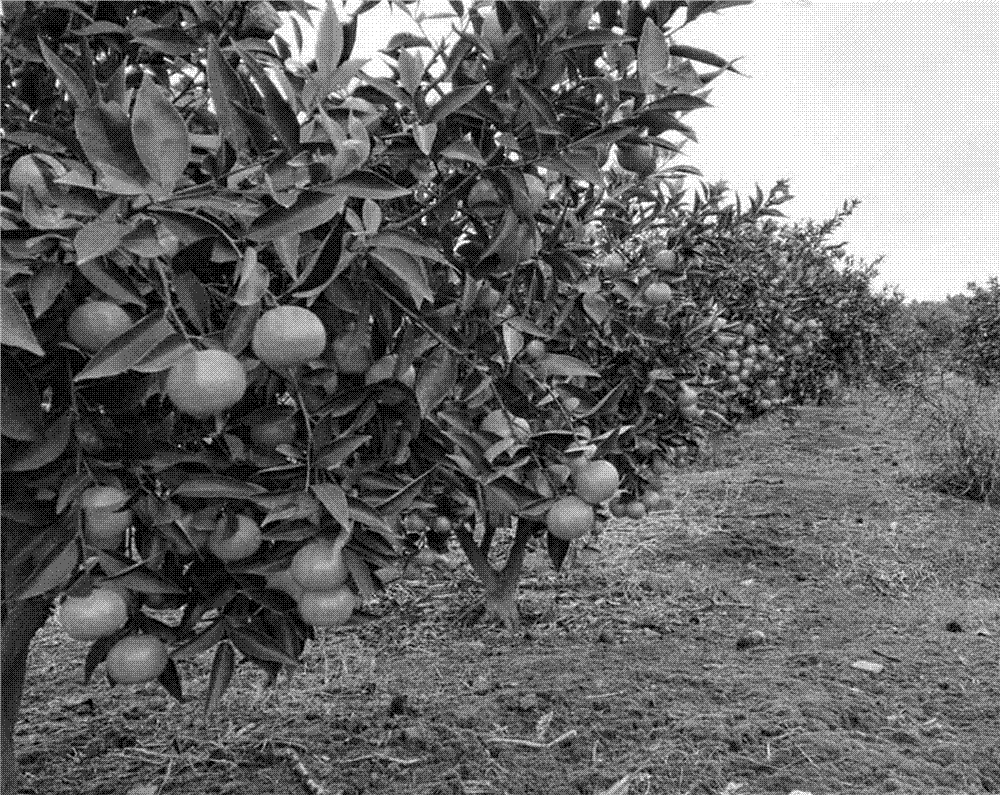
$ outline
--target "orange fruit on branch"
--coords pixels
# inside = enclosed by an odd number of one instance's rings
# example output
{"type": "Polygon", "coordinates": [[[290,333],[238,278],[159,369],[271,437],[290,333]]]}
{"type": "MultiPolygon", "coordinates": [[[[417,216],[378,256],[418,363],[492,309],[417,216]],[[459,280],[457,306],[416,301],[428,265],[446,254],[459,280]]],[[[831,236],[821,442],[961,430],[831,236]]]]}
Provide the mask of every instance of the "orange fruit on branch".
{"type": "Polygon", "coordinates": [[[333,356],[339,372],[347,374],[358,375],[367,372],[372,364],[371,336],[363,331],[355,330],[343,333],[336,338],[333,343],[333,356]]]}
{"type": "Polygon", "coordinates": [[[263,541],[260,526],[250,517],[240,514],[235,517],[235,525],[234,532],[229,534],[229,520],[225,517],[220,519],[208,538],[208,548],[211,553],[221,560],[227,562],[241,560],[251,556],[259,549],[263,541]]]}
{"type": "Polygon", "coordinates": [[[309,625],[329,627],[344,625],[361,603],[359,598],[348,586],[344,585],[338,588],[327,591],[305,591],[301,596],[298,603],[299,612],[303,620],[309,625]]]}
{"type": "Polygon", "coordinates": [[[660,306],[668,304],[672,301],[673,295],[672,289],[668,284],[661,282],[653,282],[646,287],[643,293],[643,297],[647,303],[653,306],[660,306]]]}
{"type": "Polygon", "coordinates": [[[632,145],[619,143],[617,147],[617,157],[619,165],[625,170],[632,172],[642,177],[648,176],[656,170],[657,164],[657,153],[654,146],[647,144],[632,145]]]}
{"type": "Polygon", "coordinates": [[[480,430],[494,435],[501,438],[512,437],[520,441],[526,441],[531,436],[531,429],[527,420],[517,416],[511,415],[509,419],[507,414],[500,408],[489,413],[480,424],[480,430]]]}
{"type": "Polygon", "coordinates": [[[293,558],[289,568],[292,577],[307,591],[331,591],[344,584],[349,576],[342,552],[343,541],[325,538],[319,538],[309,542],[300,549],[293,558]]]}
{"type": "Polygon", "coordinates": [[[581,537],[594,530],[595,524],[595,515],[592,506],[576,496],[569,496],[557,500],[546,514],[546,523],[549,533],[558,538],[565,540],[572,540],[581,537]]]}
{"type": "Polygon", "coordinates": [[[273,369],[286,368],[304,364],[321,356],[326,346],[326,331],[319,317],[310,310],[296,306],[279,306],[267,311],[257,320],[252,337],[252,347],[256,357],[273,369]]]}
{"type": "Polygon", "coordinates": [[[210,349],[189,353],[169,370],[165,392],[179,411],[193,417],[200,418],[220,414],[235,405],[244,396],[247,386],[246,372],[236,356],[224,351],[210,349]]]}
{"type": "Polygon", "coordinates": [[[133,325],[132,320],[122,307],[109,301],[95,301],[82,304],[73,311],[67,322],[67,335],[76,346],[88,352],[93,353],[121,335],[133,325]]]}
{"type": "Polygon", "coordinates": [[[115,590],[103,588],[95,588],[86,596],[77,597],[69,596],[59,607],[59,622],[68,635],[76,640],[89,641],[112,635],[124,626],[128,619],[128,606],[122,594],[115,590]]]}
{"type": "Polygon", "coordinates": [[[86,489],[81,495],[79,502],[84,518],[84,535],[87,543],[100,549],[109,550],[119,549],[124,542],[125,533],[133,521],[132,510],[121,510],[132,496],[116,487],[97,486],[86,489]]]}
{"type": "Polygon", "coordinates": [[[110,650],[105,662],[107,673],[114,682],[121,684],[136,684],[156,680],[166,667],[169,659],[166,647],[160,639],[151,635],[129,635],[117,642],[110,650]]]}
{"type": "Polygon", "coordinates": [[[619,472],[613,464],[606,460],[599,459],[587,462],[575,470],[573,476],[576,494],[584,502],[593,505],[599,504],[611,499],[618,490],[620,483],[619,472]]]}

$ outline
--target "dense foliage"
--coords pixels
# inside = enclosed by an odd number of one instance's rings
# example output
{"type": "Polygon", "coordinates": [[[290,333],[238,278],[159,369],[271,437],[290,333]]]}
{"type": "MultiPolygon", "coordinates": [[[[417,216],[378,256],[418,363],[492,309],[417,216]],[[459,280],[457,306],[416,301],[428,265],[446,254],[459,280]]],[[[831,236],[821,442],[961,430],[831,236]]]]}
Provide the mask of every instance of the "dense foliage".
{"type": "MultiPolygon", "coordinates": [[[[94,642],[85,665],[88,678],[103,660],[110,675],[133,666],[180,696],[176,661],[216,647],[208,706],[224,693],[239,652],[271,676],[295,664],[314,627],[340,624],[384,585],[380,573],[401,556],[456,539],[484,584],[487,616],[516,624],[516,588],[526,544],[543,536],[554,564],[608,512],[637,518],[656,506],[663,477],[697,451],[710,428],[818,396],[833,372],[854,378],[874,359],[894,299],[870,294],[871,267],[854,265],[825,240],[851,208],[824,224],[778,224],[784,185],[743,205],[719,186],[703,186],[685,200],[684,179],[698,172],[675,162],[683,140],[695,135],[684,117],[707,104],[708,83],[736,69],[729,60],[676,41],[673,34],[699,17],[742,2],[451,2],[456,34],[439,45],[418,34],[396,34],[383,50],[389,75],[371,73],[351,53],[376,2],[364,2],[348,17],[329,4],[318,23],[317,59],[302,65],[276,32],[284,11],[305,25],[305,4],[289,3],[120,2],[7,4],[3,48],[3,480],[5,649],[16,607],[64,592],[69,625],[94,642]],[[489,555],[500,536],[508,542],[501,563],[489,555]],[[180,621],[166,621],[168,608],[184,608],[180,621]]],[[[417,4],[392,0],[394,11],[420,19],[417,4]]],[[[4,700],[5,743],[13,719],[4,700]]]]}
{"type": "Polygon", "coordinates": [[[969,284],[972,295],[968,302],[965,322],[961,329],[959,358],[961,363],[978,383],[985,385],[1000,383],[1000,281],[995,276],[985,285],[969,284]]]}

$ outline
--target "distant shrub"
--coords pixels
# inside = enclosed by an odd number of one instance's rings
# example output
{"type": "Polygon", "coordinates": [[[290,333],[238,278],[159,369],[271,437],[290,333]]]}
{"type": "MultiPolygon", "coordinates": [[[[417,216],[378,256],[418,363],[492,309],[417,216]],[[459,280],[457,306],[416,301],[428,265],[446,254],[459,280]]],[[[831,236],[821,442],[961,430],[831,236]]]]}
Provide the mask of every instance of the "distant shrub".
{"type": "Polygon", "coordinates": [[[934,464],[924,479],[927,484],[943,492],[1000,505],[1000,390],[993,386],[972,383],[965,380],[949,379],[943,381],[939,389],[923,391],[922,401],[930,416],[929,432],[934,464]]]}
{"type": "Polygon", "coordinates": [[[997,277],[992,277],[985,287],[972,283],[968,286],[974,293],[968,304],[968,315],[961,332],[959,359],[966,372],[978,383],[987,385],[1000,383],[1000,282],[997,277]]]}

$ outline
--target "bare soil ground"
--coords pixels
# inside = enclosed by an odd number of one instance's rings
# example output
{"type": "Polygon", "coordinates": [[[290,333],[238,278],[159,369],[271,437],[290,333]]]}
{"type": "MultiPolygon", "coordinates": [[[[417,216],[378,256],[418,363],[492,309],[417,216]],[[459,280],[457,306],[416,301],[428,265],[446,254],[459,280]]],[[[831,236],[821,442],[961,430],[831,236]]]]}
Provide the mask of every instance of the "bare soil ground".
{"type": "Polygon", "coordinates": [[[241,793],[425,793],[429,795],[691,793],[762,795],[766,793],[1000,793],[1000,519],[985,506],[919,489],[912,478],[924,465],[915,429],[858,395],[841,405],[805,409],[794,426],[773,418],[717,445],[708,463],[671,477],[672,508],[643,521],[611,524],[558,575],[539,554],[530,556],[520,601],[527,618],[523,634],[462,625],[457,619],[479,590],[464,565],[395,582],[382,601],[366,608],[363,622],[324,636],[292,680],[266,692],[252,669],[242,669],[215,717],[201,714],[211,655],[182,666],[189,703],[177,704],[156,686],[110,688],[104,680],[81,684],[85,644],[69,641],[52,621],[35,640],[16,743],[22,763],[22,792],[49,795],[241,793]]]}

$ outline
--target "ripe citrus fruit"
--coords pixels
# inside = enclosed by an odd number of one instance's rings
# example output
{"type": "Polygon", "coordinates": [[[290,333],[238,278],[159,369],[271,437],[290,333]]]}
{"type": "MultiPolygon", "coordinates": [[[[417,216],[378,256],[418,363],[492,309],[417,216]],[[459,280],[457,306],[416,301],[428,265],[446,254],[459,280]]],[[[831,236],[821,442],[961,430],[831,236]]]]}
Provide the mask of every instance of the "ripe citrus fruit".
{"type": "Polygon", "coordinates": [[[238,359],[228,352],[213,349],[190,352],[169,370],[165,392],[180,412],[195,417],[206,417],[218,414],[229,409],[241,399],[245,393],[247,385],[246,373],[238,359]]]}
{"type": "Polygon", "coordinates": [[[639,500],[642,505],[646,508],[647,512],[651,512],[655,510],[661,505],[662,497],[660,493],[654,490],[649,490],[644,493],[639,500]]]}
{"type": "Polygon", "coordinates": [[[537,360],[546,354],[546,346],[541,340],[533,339],[525,346],[525,353],[528,358],[532,360],[537,360]]]}
{"type": "Polygon", "coordinates": [[[394,375],[398,359],[398,354],[389,354],[376,361],[365,373],[365,385],[371,385],[383,381],[394,379],[412,389],[416,380],[416,369],[411,365],[397,377],[394,375]]]}
{"type": "Polygon", "coordinates": [[[699,419],[704,415],[704,411],[695,405],[681,405],[678,410],[681,417],[688,421],[694,421],[699,419]]]}
{"type": "Polygon", "coordinates": [[[333,343],[333,354],[338,370],[342,373],[355,375],[365,373],[372,364],[371,336],[360,330],[346,332],[338,336],[333,343]]]}
{"type": "Polygon", "coordinates": [[[342,553],[342,544],[332,539],[320,538],[309,542],[300,549],[293,558],[289,568],[292,577],[307,591],[332,591],[345,583],[349,575],[342,553]]]}
{"type": "Polygon", "coordinates": [[[61,604],[59,612],[59,622],[70,637],[77,640],[90,641],[113,634],[124,626],[128,619],[128,606],[124,598],[118,591],[102,588],[95,588],[86,596],[78,597],[70,596],[61,604]]]}
{"type": "Polygon", "coordinates": [[[108,343],[120,336],[133,325],[131,318],[119,305],[108,301],[95,301],[85,303],[75,309],[67,321],[67,333],[71,341],[80,348],[91,353],[101,349],[108,343]]]}
{"type": "Polygon", "coordinates": [[[160,639],[151,635],[129,635],[116,643],[109,652],[105,662],[107,673],[114,682],[122,684],[133,684],[151,681],[159,677],[167,665],[169,658],[166,647],[160,639]]]}
{"type": "Polygon", "coordinates": [[[617,500],[612,500],[609,505],[609,509],[612,515],[617,518],[621,518],[625,516],[625,504],[617,500]]]}
{"type": "Polygon", "coordinates": [[[119,549],[124,542],[125,531],[131,526],[133,519],[131,510],[120,510],[130,498],[129,494],[115,487],[98,486],[86,489],[81,495],[79,502],[80,507],[83,511],[85,538],[90,545],[105,550],[119,549]]]}
{"type": "Polygon", "coordinates": [[[673,297],[672,289],[668,284],[661,282],[653,282],[647,286],[643,293],[643,297],[647,303],[653,306],[662,306],[670,303],[673,297]]]}
{"type": "Polygon", "coordinates": [[[20,196],[29,188],[42,203],[49,203],[53,201],[53,197],[49,187],[49,180],[53,175],[53,164],[58,164],[64,174],[66,170],[53,158],[49,156],[38,156],[30,154],[20,157],[12,166],[8,176],[10,188],[20,196]]]}
{"type": "Polygon", "coordinates": [[[625,517],[632,519],[637,520],[644,518],[647,513],[647,507],[639,500],[627,502],[624,508],[625,517]]]}
{"type": "Polygon", "coordinates": [[[326,347],[326,333],[320,318],[310,310],[296,306],[280,306],[267,311],[258,319],[253,332],[252,347],[257,358],[273,369],[287,368],[303,364],[319,357],[326,347]]]}
{"type": "Polygon", "coordinates": [[[504,205],[495,186],[487,180],[481,180],[472,186],[466,199],[465,205],[472,214],[487,220],[496,220],[504,213],[504,205]]]}
{"type": "Polygon", "coordinates": [[[653,267],[663,273],[672,273],[677,270],[678,262],[678,255],[673,249],[664,249],[657,252],[653,260],[653,267]]]}
{"type": "Polygon", "coordinates": [[[624,169],[632,172],[642,177],[648,176],[655,171],[657,164],[657,154],[655,148],[651,145],[641,145],[617,144],[617,157],[619,165],[624,169]]]}
{"type": "Polygon", "coordinates": [[[236,516],[236,525],[234,534],[228,535],[229,525],[227,517],[221,518],[209,536],[208,543],[209,551],[219,559],[227,562],[241,560],[251,556],[259,549],[263,541],[260,526],[250,517],[241,514],[236,516]]]}
{"type": "Polygon", "coordinates": [[[494,435],[501,438],[512,437],[520,441],[525,441],[531,436],[530,424],[523,418],[511,415],[510,420],[503,410],[497,409],[489,413],[480,424],[480,430],[494,435]]]}
{"type": "Polygon", "coordinates": [[[610,500],[619,488],[620,478],[618,470],[607,459],[590,461],[576,469],[574,473],[574,481],[576,494],[580,499],[589,504],[594,505],[610,500]]]}
{"type": "Polygon", "coordinates": [[[270,573],[266,575],[266,587],[281,591],[285,593],[293,599],[297,601],[299,600],[304,591],[303,587],[292,575],[289,569],[283,569],[276,572],[270,573]]]}
{"type": "Polygon", "coordinates": [[[547,529],[553,536],[565,540],[570,540],[582,537],[593,530],[595,526],[595,515],[592,507],[577,496],[571,496],[558,499],[546,514],[547,529]]]}
{"type": "Polygon", "coordinates": [[[693,406],[697,404],[699,395],[696,390],[685,383],[681,383],[678,390],[677,401],[678,405],[682,407],[687,406],[693,406]]]}
{"type": "Polygon", "coordinates": [[[327,591],[307,591],[302,594],[298,603],[299,612],[303,620],[309,625],[329,627],[343,625],[358,607],[360,602],[359,598],[347,585],[327,591]]]}
{"type": "Polygon", "coordinates": [[[533,214],[537,214],[543,207],[548,198],[546,186],[542,179],[535,175],[530,173],[524,175],[524,177],[528,191],[529,201],[533,214]]]}
{"type": "Polygon", "coordinates": [[[296,440],[299,429],[299,421],[295,409],[283,408],[259,422],[254,422],[250,427],[249,434],[251,442],[256,446],[264,450],[273,451],[276,446],[283,444],[291,444],[296,440]]]}

